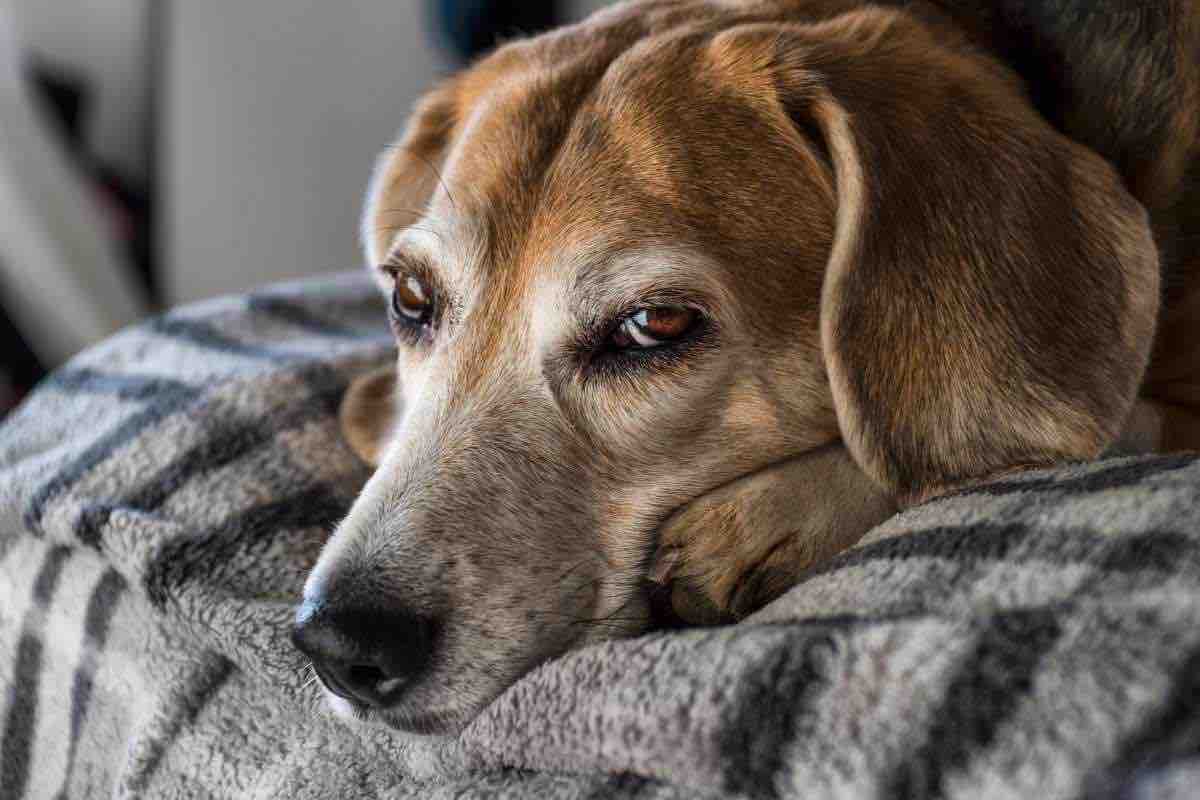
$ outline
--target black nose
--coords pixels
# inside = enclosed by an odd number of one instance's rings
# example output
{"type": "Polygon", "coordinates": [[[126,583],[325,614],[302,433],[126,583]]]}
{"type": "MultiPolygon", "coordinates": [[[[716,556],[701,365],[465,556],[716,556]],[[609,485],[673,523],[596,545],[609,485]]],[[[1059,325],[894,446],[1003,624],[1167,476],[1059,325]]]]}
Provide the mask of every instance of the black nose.
{"type": "Polygon", "coordinates": [[[429,662],[433,644],[434,627],[431,621],[416,615],[368,606],[346,606],[321,602],[306,601],[298,610],[292,632],[293,644],[310,659],[319,677],[329,690],[347,699],[376,708],[390,707],[418,677],[429,662]]]}

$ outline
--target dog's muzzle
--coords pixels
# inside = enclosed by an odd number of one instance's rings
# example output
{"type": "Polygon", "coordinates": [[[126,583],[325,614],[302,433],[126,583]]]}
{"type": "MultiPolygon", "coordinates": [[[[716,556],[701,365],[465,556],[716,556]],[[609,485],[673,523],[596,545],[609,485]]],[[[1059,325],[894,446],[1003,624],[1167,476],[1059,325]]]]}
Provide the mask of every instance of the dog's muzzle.
{"type": "Polygon", "coordinates": [[[342,605],[319,598],[307,598],[298,610],[292,632],[293,644],[310,659],[322,683],[332,692],[360,706],[382,709],[395,705],[407,688],[417,681],[430,662],[435,642],[436,626],[433,621],[416,615],[363,605],[342,605]]]}

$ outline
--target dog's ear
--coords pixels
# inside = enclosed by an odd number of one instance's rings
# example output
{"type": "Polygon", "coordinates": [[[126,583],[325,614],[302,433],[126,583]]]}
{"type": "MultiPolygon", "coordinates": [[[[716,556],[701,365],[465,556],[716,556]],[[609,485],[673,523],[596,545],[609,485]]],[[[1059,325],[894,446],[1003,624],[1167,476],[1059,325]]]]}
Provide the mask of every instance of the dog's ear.
{"type": "Polygon", "coordinates": [[[387,365],[360,376],[353,381],[343,397],[339,410],[339,421],[344,437],[356,454],[364,461],[373,466],[377,466],[397,416],[399,399],[396,389],[396,365],[387,365]]]}
{"type": "Polygon", "coordinates": [[[837,224],[821,296],[821,344],[843,439],[861,468],[907,504],[1008,469],[1097,456],[1114,440],[1131,408],[1148,359],[1158,305],[1158,261],[1145,210],[1127,193],[1113,169],[1093,152],[1061,136],[1033,110],[1019,82],[1006,68],[901,12],[867,9],[811,26],[741,30],[768,51],[781,108],[801,135],[822,152],[837,186],[837,224]]]}
{"type": "Polygon", "coordinates": [[[373,268],[382,263],[396,234],[420,218],[437,185],[449,142],[458,119],[458,79],[450,79],[418,102],[399,141],[380,154],[368,188],[361,233],[364,250],[368,266],[378,276],[373,268]]]}
{"type": "MultiPolygon", "coordinates": [[[[399,142],[380,155],[368,189],[362,224],[362,241],[369,271],[384,290],[389,290],[378,267],[386,256],[396,234],[420,218],[439,179],[438,175],[456,121],[457,81],[453,78],[424,97],[417,105],[399,142]]],[[[397,415],[396,366],[388,365],[358,377],[349,387],[339,408],[339,420],[343,435],[357,455],[370,465],[377,466],[397,415]]]]}

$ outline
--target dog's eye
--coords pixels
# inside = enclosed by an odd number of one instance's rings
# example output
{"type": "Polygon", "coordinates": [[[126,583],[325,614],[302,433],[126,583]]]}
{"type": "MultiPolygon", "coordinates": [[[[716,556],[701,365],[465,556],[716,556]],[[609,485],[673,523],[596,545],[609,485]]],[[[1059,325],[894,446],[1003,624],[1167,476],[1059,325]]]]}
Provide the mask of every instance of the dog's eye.
{"type": "Polygon", "coordinates": [[[699,317],[698,311],[690,308],[665,306],[661,307],[640,309],[624,319],[610,337],[611,344],[617,349],[624,350],[653,348],[680,339],[694,328],[699,317]]]}
{"type": "Polygon", "coordinates": [[[396,320],[416,325],[428,324],[433,317],[434,305],[434,297],[432,289],[418,277],[413,275],[400,275],[396,277],[391,302],[392,310],[396,320]]]}

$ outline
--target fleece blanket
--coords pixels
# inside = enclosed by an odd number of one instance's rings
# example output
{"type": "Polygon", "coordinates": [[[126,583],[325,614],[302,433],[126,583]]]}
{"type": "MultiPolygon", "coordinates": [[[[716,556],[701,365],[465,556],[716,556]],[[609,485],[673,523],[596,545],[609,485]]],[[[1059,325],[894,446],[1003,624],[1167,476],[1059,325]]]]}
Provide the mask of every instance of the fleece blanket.
{"type": "Polygon", "coordinates": [[[325,712],[301,658],[287,643],[291,613],[307,569],[368,474],[339,438],[334,412],[351,377],[392,357],[381,302],[365,279],[347,276],[188,307],[128,330],[78,357],[45,382],[0,428],[0,798],[311,798],[508,797],[623,798],[949,797],[958,798],[1193,797],[1200,793],[1200,459],[1190,456],[1111,460],[1028,474],[928,503],[896,516],[772,605],[738,625],[652,634],[582,649],[543,665],[505,692],[458,737],[422,737],[344,723],[325,712]]]}

